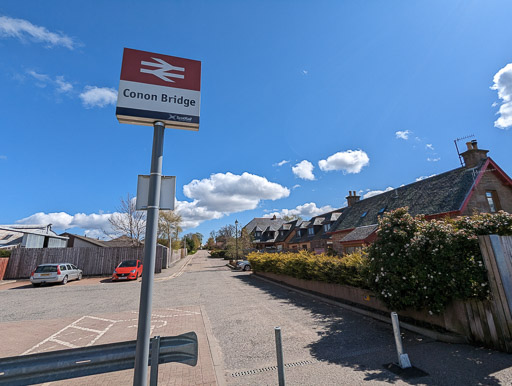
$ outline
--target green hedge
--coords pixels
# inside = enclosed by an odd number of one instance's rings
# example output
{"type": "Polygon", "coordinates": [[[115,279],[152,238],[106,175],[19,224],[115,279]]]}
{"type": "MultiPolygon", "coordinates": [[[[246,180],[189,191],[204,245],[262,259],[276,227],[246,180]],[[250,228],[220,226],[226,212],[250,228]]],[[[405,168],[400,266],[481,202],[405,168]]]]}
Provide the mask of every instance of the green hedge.
{"type": "Polygon", "coordinates": [[[8,250],[0,249],[0,257],[10,257],[11,254],[11,250],[8,250]]]}
{"type": "Polygon", "coordinates": [[[247,255],[253,271],[268,272],[291,276],[300,279],[320,281],[324,282],[350,285],[365,288],[367,282],[365,273],[367,264],[367,259],[363,252],[341,257],[333,257],[322,254],[318,255],[304,251],[296,253],[292,252],[288,253],[262,253],[254,252],[247,255]]]}

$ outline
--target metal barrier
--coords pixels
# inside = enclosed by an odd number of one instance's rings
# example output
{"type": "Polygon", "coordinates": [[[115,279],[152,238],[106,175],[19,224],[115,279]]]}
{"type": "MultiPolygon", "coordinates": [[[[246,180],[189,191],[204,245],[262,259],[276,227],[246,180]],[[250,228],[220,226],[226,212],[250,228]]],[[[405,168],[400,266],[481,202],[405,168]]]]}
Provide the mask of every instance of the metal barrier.
{"type": "MultiPolygon", "coordinates": [[[[4,358],[0,358],[0,385],[28,385],[124,370],[134,368],[136,341],[130,341],[43,353],[4,358]]],[[[150,354],[158,353],[158,361],[149,359],[148,364],[152,364],[151,383],[156,385],[157,380],[153,378],[158,372],[158,364],[177,362],[193,366],[197,365],[198,348],[196,332],[190,332],[179,336],[167,337],[156,337],[151,339],[150,354]],[[155,350],[151,350],[153,344],[155,350]],[[159,350],[155,347],[159,345],[159,350]]]]}

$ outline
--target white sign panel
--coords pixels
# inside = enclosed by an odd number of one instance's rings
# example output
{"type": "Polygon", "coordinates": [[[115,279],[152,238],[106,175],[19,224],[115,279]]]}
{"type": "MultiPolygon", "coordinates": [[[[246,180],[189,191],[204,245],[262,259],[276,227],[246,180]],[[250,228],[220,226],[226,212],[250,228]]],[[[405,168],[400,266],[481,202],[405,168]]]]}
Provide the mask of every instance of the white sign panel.
{"type": "MultiPolygon", "coordinates": [[[[159,210],[174,210],[175,206],[175,196],[176,176],[162,176],[161,180],[160,199],[159,210]]],[[[149,194],[149,187],[150,175],[138,175],[136,206],[136,210],[147,210],[149,194]]]]}
{"type": "Polygon", "coordinates": [[[125,48],[123,58],[116,111],[116,115],[120,123],[127,123],[152,126],[155,121],[161,121],[170,127],[192,130],[199,130],[200,98],[201,62],[187,59],[125,48]]]}

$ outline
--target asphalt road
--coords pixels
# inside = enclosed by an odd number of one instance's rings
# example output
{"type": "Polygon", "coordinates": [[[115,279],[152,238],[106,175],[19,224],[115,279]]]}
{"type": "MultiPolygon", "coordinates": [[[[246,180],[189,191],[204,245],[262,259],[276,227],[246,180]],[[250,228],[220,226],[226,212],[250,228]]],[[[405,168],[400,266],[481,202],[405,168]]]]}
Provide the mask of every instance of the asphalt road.
{"type": "MultiPolygon", "coordinates": [[[[408,332],[404,333],[404,347],[413,365],[429,375],[405,380],[386,369],[382,365],[397,361],[391,326],[260,279],[248,272],[231,271],[222,260],[208,258],[206,252],[200,251],[182,267],[178,266],[157,277],[154,287],[153,308],[200,306],[209,320],[213,334],[210,344],[220,355],[226,383],[232,385],[277,385],[274,333],[275,325],[282,328],[287,385],[423,384],[430,385],[512,385],[512,355],[471,346],[445,344],[408,332]]],[[[0,291],[0,322],[11,322],[63,318],[137,310],[141,282],[115,283],[97,280],[89,282],[34,288],[28,285],[20,285],[0,291]]]]}

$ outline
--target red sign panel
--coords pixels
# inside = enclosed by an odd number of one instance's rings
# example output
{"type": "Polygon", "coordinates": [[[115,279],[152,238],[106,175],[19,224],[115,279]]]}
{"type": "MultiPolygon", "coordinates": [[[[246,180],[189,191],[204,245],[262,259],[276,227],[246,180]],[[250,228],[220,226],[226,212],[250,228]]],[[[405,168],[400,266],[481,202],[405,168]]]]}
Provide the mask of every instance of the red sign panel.
{"type": "Polygon", "coordinates": [[[159,54],[126,48],[125,47],[123,57],[121,75],[121,80],[179,88],[200,91],[201,73],[201,62],[194,60],[159,54]]]}

